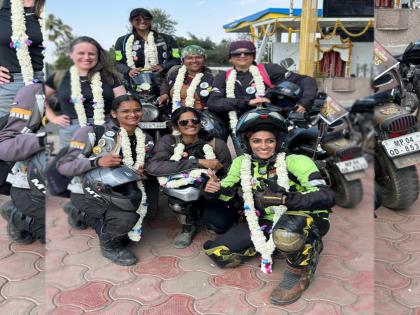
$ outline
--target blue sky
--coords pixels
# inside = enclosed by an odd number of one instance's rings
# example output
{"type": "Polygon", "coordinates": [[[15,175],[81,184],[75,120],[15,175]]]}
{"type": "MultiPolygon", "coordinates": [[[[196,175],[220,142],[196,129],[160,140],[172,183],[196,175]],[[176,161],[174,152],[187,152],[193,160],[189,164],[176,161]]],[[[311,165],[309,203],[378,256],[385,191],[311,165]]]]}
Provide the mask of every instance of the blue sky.
{"type": "MultiPolygon", "coordinates": [[[[232,39],[234,35],[230,35],[224,32],[222,25],[271,7],[289,8],[289,0],[195,0],[180,1],[176,0],[145,0],[141,1],[127,0],[74,0],[70,1],[60,0],[47,0],[47,13],[51,13],[60,18],[67,24],[73,28],[73,33],[78,36],[85,35],[93,37],[99,41],[105,49],[111,47],[119,36],[125,34],[127,29],[129,12],[135,7],[160,8],[167,12],[178,22],[176,35],[185,36],[190,32],[199,37],[210,37],[213,41],[218,42],[223,38],[232,39]]],[[[294,7],[300,8],[302,1],[294,0],[294,7]]],[[[318,4],[323,2],[318,0],[318,4]]]]}

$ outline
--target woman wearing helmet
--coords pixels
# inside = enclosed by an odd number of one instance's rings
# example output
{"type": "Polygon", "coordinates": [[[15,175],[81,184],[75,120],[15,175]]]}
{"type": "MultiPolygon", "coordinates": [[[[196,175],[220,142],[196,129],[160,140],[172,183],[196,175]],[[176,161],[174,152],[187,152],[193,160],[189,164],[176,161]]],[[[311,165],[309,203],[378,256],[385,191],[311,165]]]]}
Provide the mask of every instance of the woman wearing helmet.
{"type": "MultiPolygon", "coordinates": [[[[166,135],[159,140],[154,149],[152,157],[147,167],[147,172],[152,175],[161,177],[159,180],[162,186],[166,188],[177,188],[190,184],[190,182],[180,183],[177,187],[170,184],[170,176],[184,173],[186,178],[195,177],[191,175],[194,170],[204,169],[205,173],[210,169],[216,172],[220,176],[224,176],[231,161],[230,153],[225,142],[220,139],[216,138],[209,139],[206,133],[201,132],[200,122],[200,113],[192,107],[179,107],[172,115],[171,119],[175,129],[180,132],[180,136],[166,135]]],[[[193,237],[197,229],[195,223],[200,209],[203,209],[203,220],[209,229],[220,233],[226,231],[234,221],[235,214],[232,208],[219,203],[204,204],[202,200],[181,212],[177,212],[177,217],[182,225],[182,231],[175,237],[174,244],[176,248],[184,248],[190,245],[193,237]]],[[[198,174],[197,178],[201,179],[201,174],[198,174]]]]}
{"type": "Polygon", "coordinates": [[[144,169],[149,153],[153,146],[152,138],[137,126],[143,114],[140,102],[137,98],[131,95],[123,95],[116,98],[113,102],[111,114],[113,119],[102,127],[102,132],[94,129],[102,126],[87,126],[77,130],[71,142],[67,153],[57,160],[57,168],[60,173],[66,176],[83,176],[83,190],[79,189],[78,193],[72,193],[72,201],[75,207],[68,210],[73,222],[81,222],[94,228],[98,235],[103,256],[120,265],[131,265],[137,262],[136,257],[123,245],[127,239],[127,235],[131,240],[139,241],[141,236],[141,224],[147,210],[146,197],[142,180],[145,174],[144,169]]]}
{"type": "Polygon", "coordinates": [[[272,257],[274,250],[283,252],[286,256],[288,266],[284,274],[284,279],[271,294],[271,301],[275,304],[290,304],[297,300],[308,286],[313,276],[322,247],[322,238],[329,229],[329,210],[335,203],[333,192],[327,186],[315,164],[311,159],[303,155],[285,154],[284,141],[287,131],[287,124],[280,114],[263,109],[255,109],[245,114],[238,122],[237,131],[245,154],[236,158],[232,163],[227,176],[219,182],[215,177],[210,178],[205,187],[205,192],[222,200],[230,200],[236,193],[237,188],[241,187],[243,192],[244,208],[247,223],[237,225],[213,241],[209,240],[204,245],[205,253],[221,267],[236,267],[245,259],[259,252],[262,257],[261,268],[263,272],[271,272],[272,257]]]}
{"type": "MultiPolygon", "coordinates": [[[[226,72],[222,71],[217,74],[213,83],[213,89],[207,104],[208,104],[209,110],[222,116],[222,120],[230,122],[231,130],[233,137],[236,124],[239,118],[242,114],[258,105],[271,101],[265,97],[267,88],[271,88],[285,81],[289,81],[298,84],[302,89],[302,95],[296,106],[296,111],[305,112],[311,107],[317,91],[316,81],[312,78],[289,71],[285,68],[277,64],[255,64],[256,53],[256,49],[254,45],[251,41],[243,40],[232,42],[229,47],[229,59],[234,67],[226,72]]],[[[240,154],[239,143],[234,136],[235,151],[240,154]]]]}

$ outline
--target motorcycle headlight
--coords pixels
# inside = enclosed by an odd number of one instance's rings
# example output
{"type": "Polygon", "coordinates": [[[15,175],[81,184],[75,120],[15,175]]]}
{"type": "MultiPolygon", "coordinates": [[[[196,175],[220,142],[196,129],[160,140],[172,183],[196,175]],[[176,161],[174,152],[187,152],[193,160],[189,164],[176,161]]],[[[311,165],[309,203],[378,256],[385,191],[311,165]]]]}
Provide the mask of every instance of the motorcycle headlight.
{"type": "Polygon", "coordinates": [[[153,121],[158,118],[159,114],[159,110],[158,109],[155,105],[147,103],[143,103],[145,104],[142,104],[143,110],[143,114],[142,121],[145,122],[149,122],[153,121]]]}

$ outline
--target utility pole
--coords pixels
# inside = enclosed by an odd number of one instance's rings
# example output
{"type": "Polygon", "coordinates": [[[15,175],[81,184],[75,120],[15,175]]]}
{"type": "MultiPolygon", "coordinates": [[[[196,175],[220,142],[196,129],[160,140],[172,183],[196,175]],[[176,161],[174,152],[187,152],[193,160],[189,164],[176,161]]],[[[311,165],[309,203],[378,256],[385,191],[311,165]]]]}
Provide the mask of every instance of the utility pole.
{"type": "Polygon", "coordinates": [[[313,75],[314,67],[315,39],[316,35],[317,24],[318,18],[317,10],[318,12],[318,0],[303,0],[302,5],[301,24],[300,28],[299,61],[299,73],[311,76],[313,75]]]}

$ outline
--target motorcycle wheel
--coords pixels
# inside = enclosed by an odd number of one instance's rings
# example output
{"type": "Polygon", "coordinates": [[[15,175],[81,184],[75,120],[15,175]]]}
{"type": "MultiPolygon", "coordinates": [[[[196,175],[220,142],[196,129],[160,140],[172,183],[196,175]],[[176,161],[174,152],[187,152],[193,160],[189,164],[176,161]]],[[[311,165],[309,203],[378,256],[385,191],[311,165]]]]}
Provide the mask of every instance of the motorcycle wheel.
{"type": "Polygon", "coordinates": [[[397,169],[384,151],[380,150],[375,157],[375,180],[380,186],[382,194],[382,205],[390,209],[397,210],[402,210],[407,208],[417,200],[419,193],[419,180],[416,167],[414,166],[410,166],[405,168],[397,169]]]}
{"type": "Polygon", "coordinates": [[[363,187],[360,179],[350,181],[346,180],[344,176],[337,170],[333,170],[335,171],[330,171],[331,187],[336,194],[336,204],[341,207],[346,208],[354,208],[360,203],[363,198],[363,187]]]}

